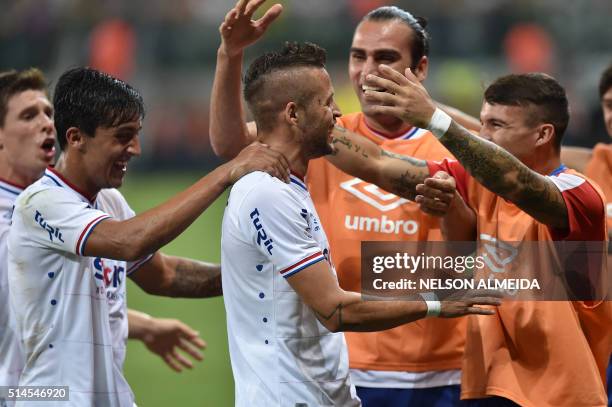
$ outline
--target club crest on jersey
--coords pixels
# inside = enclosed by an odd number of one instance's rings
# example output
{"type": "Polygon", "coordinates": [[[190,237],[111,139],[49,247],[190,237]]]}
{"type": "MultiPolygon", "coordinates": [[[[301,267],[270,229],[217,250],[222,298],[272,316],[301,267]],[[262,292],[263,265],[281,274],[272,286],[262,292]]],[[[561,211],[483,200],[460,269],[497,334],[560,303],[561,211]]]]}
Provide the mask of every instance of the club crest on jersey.
{"type": "Polygon", "coordinates": [[[257,244],[266,248],[269,254],[272,254],[273,245],[273,241],[267,234],[261,222],[260,218],[260,214],[257,208],[256,208],[250,213],[250,217],[255,228],[257,232],[257,244]]]}
{"type": "Polygon", "coordinates": [[[122,281],[122,274],[125,273],[125,268],[116,264],[112,264],[112,266],[106,263],[114,263],[114,261],[100,258],[99,256],[93,260],[93,266],[95,270],[94,274],[95,278],[102,281],[106,287],[110,287],[111,283],[114,288],[118,287],[122,281]]]}
{"type": "Polygon", "coordinates": [[[39,224],[49,235],[49,239],[53,242],[54,238],[62,242],[64,242],[60,229],[56,227],[55,228],[48,224],[45,220],[40,212],[36,210],[34,218],[35,222],[39,224]]]}

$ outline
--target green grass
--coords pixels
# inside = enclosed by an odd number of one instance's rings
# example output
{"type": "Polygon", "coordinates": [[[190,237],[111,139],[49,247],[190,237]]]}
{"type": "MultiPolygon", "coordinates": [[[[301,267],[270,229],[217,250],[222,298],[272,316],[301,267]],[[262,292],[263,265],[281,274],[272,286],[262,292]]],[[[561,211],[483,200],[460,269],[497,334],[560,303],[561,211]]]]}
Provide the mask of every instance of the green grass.
{"type": "MultiPolygon", "coordinates": [[[[172,299],[148,295],[130,281],[128,285],[128,304],[130,308],[140,310],[156,317],[177,318],[198,330],[208,345],[203,363],[196,363],[193,371],[173,372],[157,355],[151,354],[141,342],[129,340],[124,373],[134,392],[139,407],[173,406],[231,406],[234,402],[234,389],[227,343],[227,336],[224,306],[221,298],[197,300],[172,299]]],[[[186,231],[161,251],[169,254],[216,262],[220,262],[220,239],[221,221],[226,200],[225,194],[219,199],[186,231]]],[[[199,176],[192,174],[131,174],[121,190],[133,209],[138,213],[155,206],[196,181],[199,176]]]]}

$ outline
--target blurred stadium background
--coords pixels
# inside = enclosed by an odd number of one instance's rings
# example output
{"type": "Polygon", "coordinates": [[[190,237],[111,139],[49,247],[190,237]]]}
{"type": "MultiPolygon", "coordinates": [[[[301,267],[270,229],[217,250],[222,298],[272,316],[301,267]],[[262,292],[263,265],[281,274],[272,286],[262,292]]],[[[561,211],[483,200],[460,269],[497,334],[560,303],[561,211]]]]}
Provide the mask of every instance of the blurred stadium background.
{"type": "MultiPolygon", "coordinates": [[[[218,25],[234,2],[230,0],[0,0],[0,70],[41,67],[53,83],[68,66],[90,65],[128,81],[143,92],[147,109],[142,138],[144,155],[133,163],[123,192],[137,212],[150,208],[189,184],[219,163],[212,153],[208,139],[208,108],[218,42],[218,25]]],[[[566,144],[589,146],[606,139],[597,92],[598,76],[612,60],[611,0],[419,0],[394,2],[379,0],[284,0],[285,12],[261,43],[249,50],[247,59],[286,40],[308,40],[324,46],[329,51],[329,69],[335,84],[338,102],[344,113],[358,110],[358,104],[348,81],[346,67],[351,37],[356,23],[369,9],[388,4],[397,5],[428,19],[431,37],[430,72],[425,86],[439,100],[477,116],[483,88],[497,76],[512,71],[544,71],[556,76],[568,90],[572,113],[566,144]]],[[[233,387],[227,344],[222,300],[178,300],[152,297],[129,285],[129,306],[160,317],[177,317],[198,329],[209,345],[205,361],[193,371],[176,375],[139,343],[130,343],[125,372],[141,406],[224,406],[233,404],[233,387]]],[[[219,262],[220,224],[225,198],[221,199],[176,241],[164,249],[169,253],[219,262]]]]}

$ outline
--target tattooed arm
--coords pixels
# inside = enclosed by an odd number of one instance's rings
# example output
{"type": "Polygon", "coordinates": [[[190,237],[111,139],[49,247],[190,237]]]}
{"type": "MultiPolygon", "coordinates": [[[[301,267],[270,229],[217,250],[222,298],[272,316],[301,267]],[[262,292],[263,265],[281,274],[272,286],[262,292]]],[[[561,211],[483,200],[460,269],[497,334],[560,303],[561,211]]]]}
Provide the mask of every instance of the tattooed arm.
{"type": "MultiPolygon", "coordinates": [[[[300,297],[316,314],[320,322],[329,330],[333,332],[346,331],[376,331],[388,329],[426,317],[427,306],[420,296],[406,297],[399,301],[386,300],[382,301],[371,300],[365,302],[360,294],[343,290],[339,287],[337,279],[333,274],[325,261],[321,261],[287,278],[287,281],[300,297]]],[[[464,298],[460,298],[450,301],[442,301],[440,317],[449,318],[472,314],[490,315],[494,310],[481,308],[477,305],[499,305],[499,299],[475,292],[466,294],[464,298]]]]}
{"type": "Polygon", "coordinates": [[[476,180],[493,192],[514,203],[524,211],[540,222],[556,228],[563,229],[568,228],[568,217],[567,208],[561,192],[555,184],[548,178],[532,170],[507,151],[493,143],[472,134],[454,121],[447,132],[440,140],[448,150],[452,152],[459,161],[476,180]]]}
{"type": "Polygon", "coordinates": [[[334,147],[334,153],[326,157],[331,163],[343,171],[366,181],[377,185],[385,190],[408,199],[414,200],[416,195],[415,187],[430,175],[425,161],[410,157],[392,153],[382,149],[376,144],[364,137],[337,126],[334,132],[334,137],[332,143],[334,147]]]}
{"type": "MultiPolygon", "coordinates": [[[[568,227],[568,218],[566,205],[561,193],[550,179],[530,169],[506,150],[471,133],[460,125],[453,121],[445,134],[440,138],[440,142],[451,152],[476,180],[496,194],[512,202],[540,222],[552,227],[563,229],[568,227]]],[[[378,113],[392,115],[423,128],[428,126],[436,107],[426,90],[408,68],[405,76],[385,65],[381,65],[379,69],[381,77],[369,75],[367,80],[370,85],[385,89],[387,91],[366,91],[366,98],[381,105],[372,108],[378,113]]]]}
{"type": "Polygon", "coordinates": [[[197,298],[213,297],[222,295],[221,278],[221,272],[220,265],[180,257],[170,256],[157,252],[151,260],[142,266],[130,276],[145,292],[156,295],[172,297],[197,298]]]}

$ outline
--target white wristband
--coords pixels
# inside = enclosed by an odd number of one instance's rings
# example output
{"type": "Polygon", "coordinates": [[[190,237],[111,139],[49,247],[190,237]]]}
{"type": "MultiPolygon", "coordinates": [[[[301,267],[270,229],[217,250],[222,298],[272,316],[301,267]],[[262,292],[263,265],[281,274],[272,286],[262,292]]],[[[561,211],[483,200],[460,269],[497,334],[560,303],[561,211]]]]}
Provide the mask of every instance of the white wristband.
{"type": "Polygon", "coordinates": [[[437,297],[434,293],[428,292],[430,293],[420,293],[420,297],[421,296],[425,302],[427,306],[427,310],[426,317],[436,317],[440,315],[441,311],[441,302],[437,298],[437,297]]]}
{"type": "Polygon", "coordinates": [[[452,120],[450,116],[439,108],[436,108],[433,114],[429,124],[427,127],[427,130],[431,131],[434,136],[439,139],[447,132],[452,120]]]}

